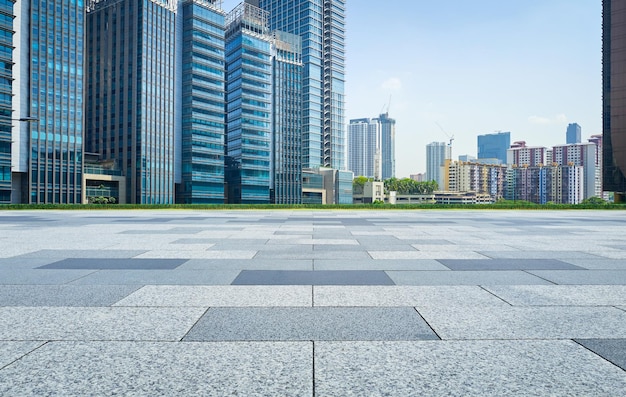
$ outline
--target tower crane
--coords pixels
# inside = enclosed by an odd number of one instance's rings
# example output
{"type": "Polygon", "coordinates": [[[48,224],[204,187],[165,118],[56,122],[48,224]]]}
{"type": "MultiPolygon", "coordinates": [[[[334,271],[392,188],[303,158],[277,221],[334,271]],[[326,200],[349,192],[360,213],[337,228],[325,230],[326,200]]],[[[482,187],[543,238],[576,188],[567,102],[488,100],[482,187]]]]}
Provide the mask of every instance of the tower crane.
{"type": "Polygon", "coordinates": [[[435,121],[436,124],[442,132],[446,135],[449,140],[448,146],[452,147],[452,142],[455,140],[454,135],[451,135],[447,133],[439,123],[435,121]]]}

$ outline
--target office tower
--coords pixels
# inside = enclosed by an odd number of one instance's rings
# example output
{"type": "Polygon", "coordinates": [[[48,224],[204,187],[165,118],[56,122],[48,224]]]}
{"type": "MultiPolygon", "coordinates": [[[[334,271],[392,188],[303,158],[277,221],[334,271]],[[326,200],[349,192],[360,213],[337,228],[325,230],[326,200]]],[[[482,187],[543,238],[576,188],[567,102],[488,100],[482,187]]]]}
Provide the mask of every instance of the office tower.
{"type": "Polygon", "coordinates": [[[226,96],[227,106],[226,179],[228,186],[228,202],[233,203],[270,203],[271,107],[272,82],[271,77],[270,38],[267,23],[268,13],[252,4],[252,0],[246,0],[226,15],[226,96]]]}
{"type": "Polygon", "coordinates": [[[26,203],[82,203],[83,129],[84,122],[83,105],[84,39],[85,7],[83,1],[51,0],[47,1],[21,0],[15,3],[14,41],[15,45],[13,73],[13,87],[16,118],[30,117],[37,122],[16,124],[13,134],[12,158],[13,202],[26,203]]]}
{"type": "Polygon", "coordinates": [[[428,181],[436,181],[438,184],[439,190],[443,190],[446,184],[444,167],[447,160],[451,160],[451,147],[443,142],[432,142],[426,146],[426,175],[428,181]]]}
{"type": "Polygon", "coordinates": [[[12,124],[13,113],[12,98],[12,86],[13,78],[12,74],[13,60],[13,21],[14,17],[13,12],[14,0],[0,0],[0,109],[0,204],[7,204],[11,202],[11,193],[12,187],[11,168],[12,124]]]}
{"type": "Polygon", "coordinates": [[[581,143],[581,126],[576,123],[569,123],[566,132],[566,143],[569,144],[574,144],[581,143]]]}
{"type": "Polygon", "coordinates": [[[507,152],[507,157],[506,164],[518,166],[536,166],[548,164],[547,148],[543,147],[532,147],[526,146],[526,141],[516,141],[507,152]]]}
{"type": "Polygon", "coordinates": [[[380,115],[378,119],[376,119],[380,125],[381,135],[380,147],[381,155],[382,181],[394,177],[395,177],[395,135],[396,131],[395,128],[396,120],[388,117],[388,112],[380,115]]]}
{"type": "Polygon", "coordinates": [[[102,160],[115,160],[126,177],[127,202],[139,204],[168,204],[174,202],[175,135],[175,22],[176,0],[90,0],[87,11],[88,88],[87,115],[87,151],[99,154],[102,160]]]}
{"type": "Polygon", "coordinates": [[[498,132],[490,134],[480,135],[477,137],[478,153],[478,159],[498,159],[502,165],[507,163],[507,151],[510,146],[510,132],[498,132]]]}
{"type": "Polygon", "coordinates": [[[177,53],[180,57],[177,78],[181,85],[182,96],[178,100],[177,116],[175,122],[177,129],[176,138],[180,137],[181,157],[175,168],[181,170],[181,183],[177,185],[176,202],[188,204],[215,204],[224,203],[225,74],[224,56],[225,52],[225,12],[220,8],[217,0],[185,0],[180,3],[177,22],[183,27],[177,41],[177,53]]]}
{"type": "Polygon", "coordinates": [[[381,141],[381,125],[376,119],[372,120],[368,118],[350,120],[348,127],[348,169],[353,172],[355,176],[364,176],[368,178],[380,179],[382,172],[382,166],[380,145],[381,141]]]}
{"type": "Polygon", "coordinates": [[[300,204],[302,200],[302,81],[303,71],[301,41],[300,36],[278,31],[272,33],[272,154],[271,161],[272,167],[270,175],[271,181],[271,202],[279,204],[300,204]]]}
{"type": "Polygon", "coordinates": [[[302,36],[302,54],[304,67],[303,86],[303,167],[313,168],[322,166],[345,170],[345,138],[344,134],[345,106],[344,92],[345,72],[345,0],[259,0],[260,7],[270,13],[269,28],[302,36]]]}
{"type": "Polygon", "coordinates": [[[626,35],[626,5],[625,1],[603,0],[603,43],[602,48],[603,62],[603,159],[603,188],[607,191],[612,191],[616,193],[615,201],[622,201],[626,192],[626,76],[622,71],[626,64],[626,43],[624,39],[626,35]]]}
{"type": "Polygon", "coordinates": [[[582,167],[583,199],[597,196],[596,176],[597,170],[597,146],[593,143],[590,142],[586,143],[582,143],[566,145],[558,145],[553,147],[552,152],[552,162],[559,165],[570,165],[582,167]]]}

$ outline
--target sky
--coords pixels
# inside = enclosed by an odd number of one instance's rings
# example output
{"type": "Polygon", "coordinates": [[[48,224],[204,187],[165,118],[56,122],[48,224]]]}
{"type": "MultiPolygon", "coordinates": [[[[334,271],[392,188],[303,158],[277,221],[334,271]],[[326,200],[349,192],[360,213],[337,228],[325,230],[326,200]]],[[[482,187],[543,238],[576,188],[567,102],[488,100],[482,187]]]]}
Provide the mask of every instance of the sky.
{"type": "MultiPolygon", "coordinates": [[[[426,144],[433,142],[448,142],[453,135],[453,159],[466,154],[477,156],[477,135],[510,130],[512,142],[523,140],[530,146],[551,146],[564,143],[568,122],[581,124],[583,142],[591,135],[602,133],[601,38],[601,0],[348,0],[346,6],[346,123],[355,118],[373,118],[386,111],[396,120],[396,177],[425,172],[426,144]]],[[[241,1],[225,0],[222,8],[229,11],[241,1]]]]}

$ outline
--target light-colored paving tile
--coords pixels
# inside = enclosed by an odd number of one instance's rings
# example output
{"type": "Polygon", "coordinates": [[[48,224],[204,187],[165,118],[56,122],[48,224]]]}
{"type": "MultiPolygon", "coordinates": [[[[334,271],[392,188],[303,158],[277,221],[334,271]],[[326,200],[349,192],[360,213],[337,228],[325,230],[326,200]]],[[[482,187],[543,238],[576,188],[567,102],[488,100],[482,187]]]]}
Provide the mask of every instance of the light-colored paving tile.
{"type": "Polygon", "coordinates": [[[373,259],[487,259],[489,258],[476,252],[466,251],[461,252],[451,251],[414,251],[377,251],[367,251],[373,259]]]}
{"type": "Polygon", "coordinates": [[[626,261],[618,259],[583,259],[569,258],[567,259],[563,259],[563,261],[588,269],[593,270],[626,270],[626,261]]]}
{"type": "Polygon", "coordinates": [[[571,341],[419,341],[415,342],[315,342],[315,396],[322,396],[481,396],[616,396],[626,389],[626,377],[622,370],[571,341]]]}
{"type": "Polygon", "coordinates": [[[426,270],[437,271],[449,271],[449,269],[436,260],[429,259],[395,260],[352,260],[346,259],[342,260],[326,259],[316,259],[314,262],[314,269],[319,270],[399,270],[422,271],[426,270]]]}
{"type": "Polygon", "coordinates": [[[115,306],[138,306],[171,307],[186,306],[213,307],[264,307],[283,306],[306,307],[312,306],[312,286],[307,286],[146,286],[118,302],[115,306]]]}
{"type": "Polygon", "coordinates": [[[553,250],[539,251],[532,251],[528,250],[520,251],[492,251],[480,250],[479,252],[484,255],[491,258],[512,259],[553,259],[576,258],[598,259],[599,256],[589,253],[577,251],[556,251],[560,247],[556,246],[553,250]]]}
{"type": "Polygon", "coordinates": [[[0,395],[12,396],[70,395],[75,396],[98,395],[127,395],[148,396],[171,395],[204,396],[311,396],[313,392],[312,370],[312,342],[242,343],[147,343],[117,342],[113,343],[91,342],[51,342],[0,372],[0,395]]]}
{"type": "Polygon", "coordinates": [[[379,306],[445,306],[508,306],[507,304],[478,286],[439,286],[435,287],[429,286],[314,286],[314,306],[360,307],[379,306]]]}
{"type": "Polygon", "coordinates": [[[139,288],[139,286],[126,285],[113,285],[101,286],[91,285],[87,286],[77,285],[0,285],[0,306],[73,306],[77,307],[98,306],[109,306],[133,292],[139,288]]]}
{"type": "Polygon", "coordinates": [[[576,270],[530,270],[529,273],[536,275],[557,284],[586,285],[626,285],[626,270],[584,270],[580,271],[576,270]]]}
{"type": "Polygon", "coordinates": [[[483,287],[487,290],[513,305],[518,306],[600,306],[626,305],[626,285],[554,285],[548,286],[532,285],[519,285],[515,286],[489,286],[483,287]]]}
{"type": "Polygon", "coordinates": [[[206,271],[233,270],[293,270],[313,270],[313,260],[300,260],[278,259],[255,259],[251,260],[243,259],[192,259],[177,268],[177,270],[202,270],[206,271]]]}
{"type": "Polygon", "coordinates": [[[451,271],[387,271],[388,276],[398,285],[536,285],[553,284],[548,281],[524,271],[451,271]]]}
{"type": "Polygon", "coordinates": [[[64,284],[81,278],[94,272],[91,270],[69,270],[47,269],[31,269],[9,268],[0,268],[0,283],[7,285],[13,284],[38,285],[48,285],[64,284]]]}
{"type": "Polygon", "coordinates": [[[0,327],[0,340],[20,341],[37,340],[114,340],[137,341],[177,341],[181,339],[205,311],[205,308],[182,307],[172,308],[92,307],[87,308],[77,307],[0,307],[0,319],[11,327],[0,327]]]}
{"type": "Polygon", "coordinates": [[[176,259],[180,258],[191,259],[252,259],[258,251],[238,250],[227,250],[219,251],[215,250],[197,251],[184,251],[184,252],[164,250],[153,250],[137,256],[135,258],[148,258],[155,259],[159,258],[164,259],[176,259]]]}
{"type": "Polygon", "coordinates": [[[227,270],[217,270],[208,272],[203,270],[152,270],[101,270],[88,275],[71,282],[72,285],[147,285],[151,284],[162,285],[226,285],[231,283],[241,271],[237,269],[227,270]]]}
{"type": "Polygon", "coordinates": [[[429,324],[442,339],[566,339],[579,338],[583,339],[604,338],[626,338],[626,313],[612,307],[503,307],[493,308],[484,306],[482,307],[417,307],[419,311],[429,324]]]}
{"type": "Polygon", "coordinates": [[[41,346],[44,342],[30,342],[0,341],[0,380],[2,377],[2,373],[1,369],[5,366],[9,364],[36,349],[41,346]]]}

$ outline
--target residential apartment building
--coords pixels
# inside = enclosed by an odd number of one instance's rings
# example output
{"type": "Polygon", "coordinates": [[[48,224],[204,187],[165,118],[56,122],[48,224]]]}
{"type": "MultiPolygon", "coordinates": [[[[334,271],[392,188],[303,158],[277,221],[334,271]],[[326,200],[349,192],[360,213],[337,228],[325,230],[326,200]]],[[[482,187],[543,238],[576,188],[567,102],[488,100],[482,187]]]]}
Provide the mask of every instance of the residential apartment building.
{"type": "Polygon", "coordinates": [[[382,174],[381,143],[381,125],[376,119],[372,120],[368,118],[350,120],[348,127],[348,167],[355,175],[370,178],[381,179],[382,174]]]}
{"type": "Polygon", "coordinates": [[[444,190],[455,192],[473,192],[481,194],[489,194],[494,202],[505,196],[506,178],[507,165],[501,165],[485,164],[474,162],[448,161],[447,182],[444,190]]]}
{"type": "Polygon", "coordinates": [[[444,169],[446,162],[451,159],[451,147],[444,142],[432,142],[426,146],[426,177],[428,181],[437,181],[440,190],[445,189],[446,180],[445,175],[446,171],[444,169]]]}
{"type": "Polygon", "coordinates": [[[518,166],[536,166],[548,164],[548,159],[547,148],[543,147],[532,147],[526,146],[526,141],[516,141],[507,151],[507,157],[506,164],[518,166]]]}
{"type": "Polygon", "coordinates": [[[579,204],[583,199],[584,190],[583,181],[583,167],[572,165],[548,165],[546,166],[515,166],[507,168],[507,179],[506,198],[513,201],[522,200],[540,204],[545,204],[551,202],[559,204],[579,204]]]}
{"type": "Polygon", "coordinates": [[[601,197],[597,193],[601,188],[596,185],[598,181],[597,179],[598,169],[597,146],[593,142],[554,146],[552,150],[552,163],[559,165],[568,165],[581,166],[582,168],[583,199],[596,196],[601,197]]]}

